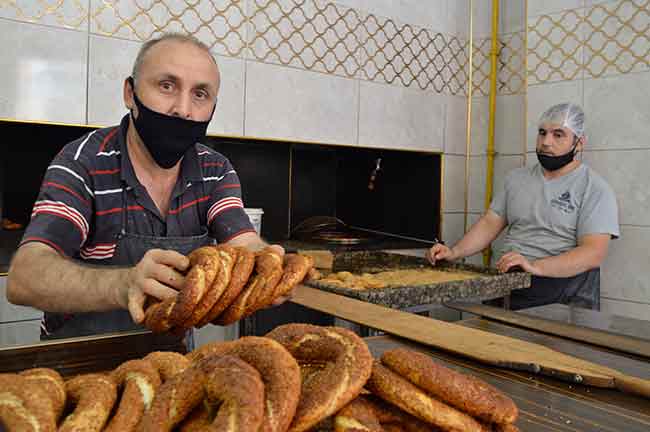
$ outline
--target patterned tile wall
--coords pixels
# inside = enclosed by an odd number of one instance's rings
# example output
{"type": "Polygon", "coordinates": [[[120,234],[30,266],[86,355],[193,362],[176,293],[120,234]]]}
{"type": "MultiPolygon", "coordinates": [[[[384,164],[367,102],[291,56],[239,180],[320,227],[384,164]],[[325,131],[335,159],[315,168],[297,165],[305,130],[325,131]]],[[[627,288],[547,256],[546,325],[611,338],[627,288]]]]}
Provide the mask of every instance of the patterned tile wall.
{"type": "MultiPolygon", "coordinates": [[[[525,92],[525,73],[524,66],[525,44],[525,35],[523,31],[510,33],[500,34],[497,46],[498,54],[497,94],[504,95],[521,94],[525,92]]],[[[491,38],[474,39],[472,63],[473,67],[473,90],[475,96],[485,96],[489,95],[490,62],[491,38]]]]}
{"type": "Polygon", "coordinates": [[[622,0],[602,3],[589,8],[568,10],[555,14],[542,15],[528,20],[528,76],[529,84],[539,84],[545,82],[586,78],[597,78],[609,75],[650,70],[650,0],[622,0]]]}
{"type": "MultiPolygon", "coordinates": [[[[169,30],[192,34],[209,45],[215,54],[249,59],[346,77],[454,95],[466,95],[467,89],[469,56],[467,40],[340,5],[326,0],[32,0],[0,0],[0,17],[89,31],[94,34],[138,41],[143,41],[169,30]]],[[[507,95],[523,91],[522,37],[516,32],[500,40],[500,60],[499,92],[507,95]]],[[[477,40],[475,47],[475,88],[482,96],[488,93],[489,58],[490,40],[477,40]]]]}
{"type": "Polygon", "coordinates": [[[89,4],[89,0],[59,0],[55,1],[49,0],[0,0],[0,17],[21,21],[80,30],[86,30],[88,24],[89,4]]]}

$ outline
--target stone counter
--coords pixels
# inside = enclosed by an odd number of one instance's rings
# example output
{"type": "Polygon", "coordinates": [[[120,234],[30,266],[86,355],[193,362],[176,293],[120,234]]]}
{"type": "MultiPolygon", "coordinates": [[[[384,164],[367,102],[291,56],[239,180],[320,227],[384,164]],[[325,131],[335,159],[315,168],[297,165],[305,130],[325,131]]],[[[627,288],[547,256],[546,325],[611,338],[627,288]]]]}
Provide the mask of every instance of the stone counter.
{"type": "MultiPolygon", "coordinates": [[[[521,272],[502,274],[494,269],[462,264],[442,263],[435,268],[444,271],[468,271],[480,274],[477,278],[465,280],[443,282],[427,285],[405,286],[392,286],[384,288],[360,290],[339,287],[316,281],[306,282],[309,286],[364,301],[397,309],[425,308],[432,305],[439,305],[448,301],[463,299],[480,301],[508,296],[512,290],[530,287],[531,278],[530,274],[521,272]]],[[[334,272],[349,271],[357,274],[402,269],[429,268],[430,264],[425,258],[400,254],[368,251],[348,252],[335,254],[334,272]]]]}

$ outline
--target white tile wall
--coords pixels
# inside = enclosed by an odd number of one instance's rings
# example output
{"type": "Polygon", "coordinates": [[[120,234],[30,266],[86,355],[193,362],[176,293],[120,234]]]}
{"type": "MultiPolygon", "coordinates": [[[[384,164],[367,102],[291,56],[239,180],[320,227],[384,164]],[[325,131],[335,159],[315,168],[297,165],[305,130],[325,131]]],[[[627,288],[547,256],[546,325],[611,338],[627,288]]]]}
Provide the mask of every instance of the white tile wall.
{"type": "Polygon", "coordinates": [[[346,144],[355,143],[357,139],[358,82],[354,80],[250,61],[246,61],[245,135],[268,138],[283,138],[291,140],[303,140],[337,144],[346,144]]]}
{"type": "MultiPolygon", "coordinates": [[[[525,115],[523,95],[499,95],[496,101],[495,136],[495,151],[500,154],[521,154],[525,151],[524,142],[525,137],[524,127],[525,115]]],[[[490,116],[488,97],[475,97],[472,102],[472,115],[471,152],[472,156],[487,154],[490,116]]]]}
{"type": "Polygon", "coordinates": [[[469,34],[469,0],[448,0],[447,11],[448,9],[447,18],[449,33],[455,35],[466,38],[469,34]]]}
{"type": "Polygon", "coordinates": [[[506,95],[502,96],[497,96],[496,105],[495,136],[495,151],[501,154],[520,154],[524,153],[526,149],[525,142],[526,138],[525,133],[525,107],[524,95],[506,95]]]}
{"type": "Polygon", "coordinates": [[[466,135],[467,125],[467,113],[468,105],[466,97],[454,96],[448,96],[446,107],[447,110],[445,120],[445,144],[444,153],[449,154],[463,155],[466,154],[466,145],[467,139],[466,135]]]}
{"type": "Polygon", "coordinates": [[[247,3],[248,13],[250,20],[247,31],[249,35],[248,48],[245,52],[245,58],[267,63],[280,64],[343,76],[352,77],[358,69],[358,39],[361,39],[361,17],[365,15],[363,11],[354,12],[343,5],[324,1],[306,0],[298,4],[291,0],[279,0],[275,2],[259,2],[251,1],[247,3]]]}
{"type": "Polygon", "coordinates": [[[583,78],[584,48],[585,33],[587,29],[582,23],[584,19],[585,9],[575,9],[567,12],[550,14],[539,17],[533,17],[529,14],[527,22],[528,31],[527,36],[528,53],[527,51],[528,83],[532,85],[542,82],[563,81],[583,78]]]}
{"type": "Polygon", "coordinates": [[[585,60],[586,76],[599,77],[624,73],[646,71],[650,69],[647,54],[650,50],[650,39],[646,30],[650,24],[650,17],[647,4],[638,2],[622,1],[600,3],[598,7],[587,8],[586,19],[584,30],[588,36],[585,41],[585,60]]]}
{"type": "Polygon", "coordinates": [[[621,237],[611,241],[607,259],[601,267],[601,296],[612,299],[629,300],[650,303],[650,275],[648,275],[648,257],[647,246],[650,241],[650,226],[641,227],[627,226],[621,226],[621,237]]]}
{"type": "Polygon", "coordinates": [[[94,35],[90,35],[89,81],[88,88],[88,124],[104,126],[117,124],[127,111],[123,98],[123,83],[126,78],[131,75],[134,60],[141,45],[139,42],[94,35]]]}
{"type": "Polygon", "coordinates": [[[360,81],[359,139],[359,144],[365,146],[398,148],[403,149],[433,151],[443,151],[443,135],[446,97],[423,91],[360,81]]]}
{"type": "Polygon", "coordinates": [[[221,82],[216,109],[213,118],[208,127],[208,133],[217,134],[236,135],[240,136],[244,135],[244,112],[245,80],[245,60],[222,56],[215,56],[221,75],[221,82]]]}
{"type": "Polygon", "coordinates": [[[91,21],[90,26],[91,33],[139,41],[144,41],[168,31],[185,33],[196,32],[196,36],[210,47],[214,53],[242,57],[246,39],[245,2],[203,1],[190,2],[175,0],[160,2],[118,1],[90,0],[91,21]]]}
{"type": "Polygon", "coordinates": [[[473,35],[474,39],[481,38],[485,38],[491,36],[492,8],[492,0],[480,0],[473,2],[473,9],[472,13],[473,25],[473,35]]]}
{"type": "Polygon", "coordinates": [[[650,72],[645,72],[598,79],[589,79],[584,81],[584,104],[586,117],[588,141],[587,148],[608,150],[650,148],[650,141],[648,137],[648,126],[650,122],[650,72]]]}
{"type": "MultiPolygon", "coordinates": [[[[464,263],[480,266],[483,266],[483,256],[481,252],[465,258],[464,263]]],[[[468,230],[479,220],[483,213],[471,213],[468,218],[468,230]]]]}
{"type": "Polygon", "coordinates": [[[407,23],[435,30],[440,32],[447,33],[451,30],[447,20],[447,3],[454,3],[458,0],[430,0],[426,1],[416,0],[335,0],[335,3],[344,5],[380,16],[392,18],[407,23]]]}
{"type": "Polygon", "coordinates": [[[650,195],[648,167],[650,163],[650,149],[643,150],[615,151],[587,151],[584,155],[585,161],[601,175],[605,178],[615,192],[619,208],[619,222],[623,224],[645,226],[650,226],[650,195]]]}
{"type": "Polygon", "coordinates": [[[88,9],[88,0],[66,0],[53,2],[28,0],[0,1],[0,17],[19,21],[28,22],[56,27],[60,27],[72,29],[83,30],[87,29],[88,9]]]}
{"type": "Polygon", "coordinates": [[[444,155],[443,207],[443,211],[448,212],[464,212],[465,198],[465,156],[444,155]]]}
{"type": "Polygon", "coordinates": [[[442,235],[441,240],[450,247],[457,243],[464,235],[464,214],[460,213],[444,213],[443,218],[442,235]]]}
{"type": "Polygon", "coordinates": [[[528,8],[527,13],[529,17],[558,12],[569,9],[573,9],[583,7],[583,0],[528,0],[528,8]]]}
{"type": "Polygon", "coordinates": [[[525,29],[526,18],[525,14],[526,0],[501,0],[500,7],[501,26],[499,31],[506,33],[521,31],[525,29]]]}
{"type": "Polygon", "coordinates": [[[487,167],[486,166],[486,156],[472,156],[470,160],[469,187],[469,211],[473,212],[482,213],[485,207],[485,183],[487,167]]]}
{"type": "Polygon", "coordinates": [[[472,100],[471,125],[471,155],[473,156],[486,154],[488,142],[488,132],[490,119],[489,108],[489,97],[474,97],[472,100]]]}
{"type": "Polygon", "coordinates": [[[0,33],[2,37],[3,53],[0,59],[0,116],[24,120],[42,120],[80,124],[86,123],[86,90],[87,34],[76,31],[23,23],[0,19],[0,33]]]}
{"type": "MultiPolygon", "coordinates": [[[[469,201],[469,207],[471,212],[481,213],[485,211],[485,181],[487,168],[486,164],[487,159],[486,156],[472,156],[470,163],[470,178],[469,201]]],[[[496,157],[494,161],[494,173],[493,196],[502,188],[504,179],[507,173],[516,168],[523,166],[523,155],[507,155],[496,157]]]]}

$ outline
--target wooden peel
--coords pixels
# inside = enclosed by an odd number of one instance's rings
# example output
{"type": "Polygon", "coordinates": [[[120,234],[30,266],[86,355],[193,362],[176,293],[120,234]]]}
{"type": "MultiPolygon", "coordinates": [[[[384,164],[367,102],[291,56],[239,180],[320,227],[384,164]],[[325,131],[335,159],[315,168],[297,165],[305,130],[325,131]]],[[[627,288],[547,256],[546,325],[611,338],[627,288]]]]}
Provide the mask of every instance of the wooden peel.
{"type": "Polygon", "coordinates": [[[626,375],[616,370],[561,353],[541,345],[433,319],[376,305],[301,285],[294,290],[292,302],[401,337],[435,347],[491,365],[532,372],[562,379],[570,382],[614,389],[650,398],[650,381],[626,375]]]}

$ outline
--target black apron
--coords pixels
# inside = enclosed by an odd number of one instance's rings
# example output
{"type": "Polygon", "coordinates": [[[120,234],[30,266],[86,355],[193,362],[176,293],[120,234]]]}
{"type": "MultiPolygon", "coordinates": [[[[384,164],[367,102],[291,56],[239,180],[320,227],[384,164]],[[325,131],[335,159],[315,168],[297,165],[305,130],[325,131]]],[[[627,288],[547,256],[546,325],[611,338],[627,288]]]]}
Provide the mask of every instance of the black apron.
{"type": "MultiPolygon", "coordinates": [[[[111,259],[102,260],[101,264],[111,266],[132,266],[139,262],[147,251],[153,248],[174,250],[184,255],[199,247],[214,243],[213,239],[209,237],[207,228],[203,227],[200,235],[185,237],[162,237],[133,234],[129,228],[129,220],[127,212],[126,189],[126,184],[123,188],[123,201],[121,230],[116,237],[116,253],[111,259]]],[[[133,330],[143,330],[144,326],[134,323],[128,310],[116,310],[104,312],[93,312],[66,314],[44,312],[45,328],[41,333],[41,340],[75,337],[133,330]]],[[[188,344],[191,344],[191,333],[188,338],[188,344]]]]}
{"type": "Polygon", "coordinates": [[[522,309],[556,303],[560,303],[583,308],[600,310],[600,269],[598,268],[567,278],[558,278],[531,276],[531,288],[512,290],[510,300],[510,306],[512,310],[522,309]]]}

